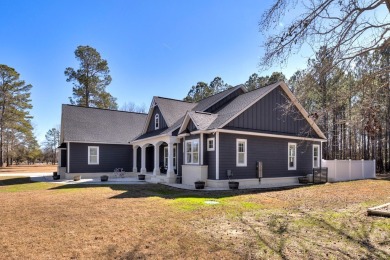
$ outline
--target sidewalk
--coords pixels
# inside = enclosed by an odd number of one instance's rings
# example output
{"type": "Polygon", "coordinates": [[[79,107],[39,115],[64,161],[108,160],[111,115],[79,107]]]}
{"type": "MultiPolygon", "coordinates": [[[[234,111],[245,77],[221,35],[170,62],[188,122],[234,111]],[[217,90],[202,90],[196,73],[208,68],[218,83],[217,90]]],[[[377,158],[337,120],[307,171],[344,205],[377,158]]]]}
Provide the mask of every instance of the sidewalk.
{"type": "MultiPolygon", "coordinates": [[[[132,185],[153,184],[157,184],[152,182],[138,180],[138,177],[114,178],[110,178],[107,182],[102,182],[99,178],[91,179],[82,179],[78,181],[70,180],[53,180],[52,173],[7,173],[3,174],[0,174],[0,176],[4,176],[9,177],[9,176],[22,177],[30,177],[31,181],[38,182],[45,182],[49,183],[67,185],[72,184],[95,185],[125,185],[129,184],[132,185]]],[[[303,186],[302,184],[260,184],[255,187],[239,188],[239,190],[264,190],[268,189],[271,190],[281,188],[292,188],[296,187],[303,186]]],[[[225,191],[230,190],[228,187],[224,188],[218,188],[206,187],[203,189],[197,189],[192,185],[177,184],[159,183],[163,185],[185,190],[208,191],[225,191]]]]}

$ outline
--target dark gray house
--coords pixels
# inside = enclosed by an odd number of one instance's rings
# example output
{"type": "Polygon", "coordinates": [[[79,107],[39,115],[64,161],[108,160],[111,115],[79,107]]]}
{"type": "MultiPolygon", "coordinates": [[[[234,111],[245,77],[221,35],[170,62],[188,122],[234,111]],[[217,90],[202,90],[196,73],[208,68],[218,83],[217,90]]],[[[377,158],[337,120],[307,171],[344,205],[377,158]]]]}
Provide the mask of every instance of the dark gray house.
{"type": "MultiPolygon", "coordinates": [[[[91,124],[99,124],[90,112],[97,109],[90,109],[68,106],[63,106],[62,126],[68,124],[67,120],[73,117],[70,108],[87,111],[89,120],[85,122],[78,118],[71,130],[64,128],[63,142],[67,144],[61,163],[67,160],[68,168],[63,170],[69,173],[84,173],[97,174],[103,172],[110,172],[121,164],[134,175],[138,172],[146,174],[149,181],[174,183],[177,176],[181,176],[183,184],[193,185],[195,181],[204,180],[209,187],[226,187],[228,180],[227,172],[232,172],[234,180],[239,181],[241,187],[255,187],[262,183],[295,183],[298,177],[311,173],[313,167],[320,167],[321,143],[327,140],[324,135],[295,98],[283,81],[269,86],[249,92],[242,86],[238,86],[204,99],[197,103],[192,103],[154,96],[148,115],[102,110],[102,113],[123,114],[129,116],[127,132],[115,133],[116,143],[106,137],[107,129],[89,134],[86,130],[85,142],[77,144],[67,137],[78,131],[91,128],[91,124]],[[105,157],[100,151],[98,162],[94,167],[88,167],[87,162],[96,159],[91,158],[89,145],[93,143],[99,143],[107,150],[116,149],[114,155],[105,157]],[[138,118],[137,124],[129,118],[138,118]],[[286,105],[291,105],[286,109],[286,105]],[[142,126],[138,125],[142,121],[142,126]]],[[[110,115],[105,122],[103,117],[98,120],[107,125],[114,124],[110,115]]]]}
{"type": "Polygon", "coordinates": [[[123,168],[126,172],[131,172],[133,168],[133,161],[131,160],[133,151],[129,141],[135,138],[142,131],[147,115],[139,113],[133,113],[121,111],[82,107],[70,105],[62,105],[61,130],[59,153],[59,167],[58,172],[67,178],[72,178],[73,175],[80,174],[86,177],[93,177],[102,172],[112,172],[116,168],[123,168]]]}

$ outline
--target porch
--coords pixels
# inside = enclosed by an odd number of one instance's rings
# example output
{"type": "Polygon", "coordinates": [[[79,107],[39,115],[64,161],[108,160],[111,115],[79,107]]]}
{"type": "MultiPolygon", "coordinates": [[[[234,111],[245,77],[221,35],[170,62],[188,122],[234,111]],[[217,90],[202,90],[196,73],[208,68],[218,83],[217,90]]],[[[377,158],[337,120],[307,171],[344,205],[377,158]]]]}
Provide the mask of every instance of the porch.
{"type": "Polygon", "coordinates": [[[145,174],[146,180],[153,183],[176,183],[176,179],[179,174],[179,157],[180,153],[178,152],[180,143],[178,137],[166,135],[164,136],[159,136],[138,140],[132,142],[133,148],[133,165],[132,174],[145,174]]]}
{"type": "MultiPolygon", "coordinates": [[[[155,174],[152,172],[147,172],[143,173],[145,176],[145,181],[140,181],[138,179],[138,175],[141,174],[140,172],[124,172],[122,176],[118,176],[115,172],[104,172],[100,173],[66,173],[65,181],[72,181],[75,176],[81,176],[80,183],[100,183],[98,184],[115,182],[116,183],[125,183],[130,184],[134,182],[141,182],[146,183],[144,182],[155,183],[176,183],[176,174],[174,182],[170,182],[170,176],[167,176],[167,174],[158,174],[160,173],[155,174]],[[108,176],[108,182],[101,182],[100,178],[103,174],[108,176]]],[[[50,175],[49,179],[53,179],[50,175]]]]}

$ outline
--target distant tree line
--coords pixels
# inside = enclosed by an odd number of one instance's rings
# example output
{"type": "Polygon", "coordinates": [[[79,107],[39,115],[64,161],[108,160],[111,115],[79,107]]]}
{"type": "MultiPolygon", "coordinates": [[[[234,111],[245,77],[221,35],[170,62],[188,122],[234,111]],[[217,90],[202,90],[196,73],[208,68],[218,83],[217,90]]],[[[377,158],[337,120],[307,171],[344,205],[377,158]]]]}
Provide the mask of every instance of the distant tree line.
{"type": "Polygon", "coordinates": [[[303,46],[308,46],[316,52],[315,58],[309,60],[306,69],[297,72],[289,79],[289,85],[299,100],[324,132],[328,141],[323,147],[323,154],[326,159],[375,159],[378,172],[390,171],[390,65],[389,61],[390,45],[390,23],[388,17],[390,9],[390,0],[310,0],[272,0],[268,9],[264,11],[259,22],[259,27],[264,39],[262,43],[264,52],[261,56],[259,65],[261,70],[266,70],[276,65],[287,64],[291,55],[299,53],[303,46]],[[287,17],[292,8],[298,12],[295,17],[287,17]]]}
{"type": "Polygon", "coordinates": [[[328,142],[323,144],[323,158],[328,159],[376,159],[377,172],[390,171],[390,83],[389,72],[390,48],[385,48],[366,53],[353,59],[353,65],[346,69],[334,64],[333,58],[324,46],[317,53],[314,59],[309,60],[306,69],[295,73],[289,80],[289,85],[297,98],[317,123],[326,135],[328,142]]]}
{"type": "MultiPolygon", "coordinates": [[[[389,72],[390,60],[390,47],[384,45],[382,49],[377,50],[360,55],[353,60],[353,65],[346,69],[334,64],[334,60],[324,45],[316,54],[314,58],[309,60],[306,69],[295,72],[289,80],[280,72],[275,72],[268,76],[260,76],[256,73],[252,74],[244,84],[248,91],[264,87],[279,81],[286,81],[298,100],[304,107],[319,126],[327,138],[327,142],[323,144],[323,158],[328,160],[337,159],[375,159],[378,172],[390,171],[390,76],[389,72]]],[[[191,102],[197,102],[202,99],[232,87],[223,81],[220,77],[216,77],[210,84],[199,82],[191,88],[184,100],[191,102]],[[218,88],[214,88],[215,82],[219,82],[218,88]]],[[[283,107],[286,112],[292,111],[290,107],[293,103],[289,106],[283,107]]]]}
{"type": "Polygon", "coordinates": [[[0,65],[0,168],[4,165],[11,165],[14,161],[25,160],[30,162],[35,160],[39,153],[39,146],[33,134],[33,128],[31,122],[32,117],[29,112],[32,108],[30,94],[32,86],[21,79],[19,74],[15,69],[5,65],[0,65]]]}
{"type": "MultiPolygon", "coordinates": [[[[213,95],[233,87],[229,84],[224,82],[221,77],[217,76],[208,84],[204,82],[198,82],[196,85],[192,86],[187,95],[183,100],[189,102],[197,102],[205,98],[213,95]]],[[[280,72],[274,72],[269,76],[260,76],[256,73],[253,73],[245,83],[243,84],[249,92],[250,91],[270,85],[279,81],[285,81],[286,79],[285,75],[280,72]]]]}

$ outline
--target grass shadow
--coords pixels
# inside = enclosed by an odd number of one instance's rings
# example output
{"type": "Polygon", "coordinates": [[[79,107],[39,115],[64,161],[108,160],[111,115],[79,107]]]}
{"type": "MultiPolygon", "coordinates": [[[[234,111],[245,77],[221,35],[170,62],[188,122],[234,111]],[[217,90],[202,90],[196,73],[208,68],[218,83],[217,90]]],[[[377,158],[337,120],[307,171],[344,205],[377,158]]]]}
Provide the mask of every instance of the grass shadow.
{"type": "Polygon", "coordinates": [[[234,190],[227,190],[223,191],[219,190],[189,190],[181,189],[160,184],[150,184],[93,184],[89,185],[83,184],[69,184],[51,188],[50,190],[88,188],[109,188],[115,191],[124,191],[121,193],[110,198],[113,199],[143,198],[152,197],[158,197],[166,199],[187,198],[203,198],[218,199],[237,196],[239,195],[254,194],[264,193],[268,192],[303,188],[304,186],[297,186],[276,188],[262,189],[234,190]]]}
{"type": "Polygon", "coordinates": [[[9,186],[13,185],[28,184],[33,183],[30,178],[31,177],[1,177],[0,180],[0,187],[3,186],[9,186]]]}

